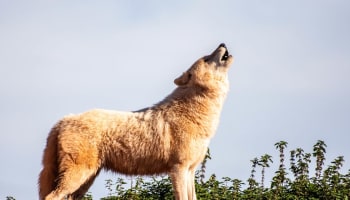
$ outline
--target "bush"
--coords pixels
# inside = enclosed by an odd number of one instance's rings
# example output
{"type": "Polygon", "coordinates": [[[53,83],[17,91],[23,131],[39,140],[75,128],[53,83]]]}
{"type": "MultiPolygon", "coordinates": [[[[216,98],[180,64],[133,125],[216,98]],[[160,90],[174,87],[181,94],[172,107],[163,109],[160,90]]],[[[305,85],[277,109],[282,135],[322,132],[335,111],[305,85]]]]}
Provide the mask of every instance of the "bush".
{"type": "MultiPolygon", "coordinates": [[[[287,169],[285,163],[285,153],[288,143],[284,141],[277,142],[275,146],[279,153],[279,166],[270,182],[269,187],[265,187],[265,171],[273,161],[271,155],[265,154],[258,158],[251,159],[252,167],[251,173],[246,183],[241,180],[224,177],[219,180],[214,173],[205,181],[206,162],[211,159],[209,149],[205,158],[195,176],[195,185],[198,200],[238,200],[259,199],[263,200],[267,199],[284,200],[318,200],[340,199],[345,200],[350,199],[350,169],[346,174],[342,174],[340,170],[345,161],[343,156],[338,156],[326,167],[325,162],[326,144],[320,140],[313,146],[313,153],[306,153],[302,148],[297,148],[290,151],[290,157],[289,168],[287,169]],[[310,165],[313,159],[315,160],[315,175],[310,175],[310,165]],[[257,167],[259,169],[261,180],[256,180],[257,167]]],[[[101,199],[104,200],[156,200],[160,199],[165,200],[173,200],[171,180],[168,176],[163,176],[159,177],[152,177],[146,180],[140,176],[132,180],[130,188],[125,185],[129,184],[123,178],[119,178],[115,181],[111,180],[106,180],[105,186],[108,191],[108,196],[101,199]]],[[[93,200],[91,193],[87,193],[83,199],[88,200],[93,200]]],[[[7,196],[6,200],[16,200],[11,196],[7,196]]]]}
{"type": "MultiPolygon", "coordinates": [[[[343,156],[339,156],[332,161],[328,166],[325,166],[325,162],[326,144],[320,140],[313,146],[313,153],[306,153],[303,149],[299,148],[290,151],[290,159],[288,171],[285,164],[285,153],[288,143],[284,141],[277,142],[275,146],[279,153],[279,166],[270,182],[269,187],[265,187],[265,171],[273,161],[271,155],[265,154],[258,158],[251,159],[252,167],[251,174],[246,183],[240,180],[227,177],[218,179],[214,173],[205,181],[206,162],[211,159],[209,150],[200,168],[196,173],[195,180],[196,191],[198,200],[205,200],[209,199],[213,200],[238,199],[284,199],[288,200],[319,199],[323,200],[332,199],[349,199],[350,195],[350,170],[345,174],[341,174],[340,170],[344,162],[343,156]],[[310,166],[313,157],[315,160],[315,175],[310,175],[310,166]],[[255,179],[258,166],[261,180],[259,181],[255,179]]],[[[109,191],[109,195],[101,200],[121,200],[132,199],[139,200],[173,199],[171,183],[169,176],[164,176],[159,178],[153,177],[147,181],[141,177],[137,177],[134,184],[129,188],[125,190],[127,182],[119,177],[115,183],[111,180],[106,180],[106,187],[109,191]]]]}

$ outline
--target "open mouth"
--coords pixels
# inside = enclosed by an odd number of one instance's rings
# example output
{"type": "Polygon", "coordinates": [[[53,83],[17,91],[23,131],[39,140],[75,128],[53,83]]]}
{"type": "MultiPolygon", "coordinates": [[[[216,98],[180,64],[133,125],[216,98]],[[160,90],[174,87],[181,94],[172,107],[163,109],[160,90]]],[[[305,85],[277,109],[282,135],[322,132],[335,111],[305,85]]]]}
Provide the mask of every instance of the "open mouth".
{"type": "Polygon", "coordinates": [[[229,57],[229,53],[227,49],[226,50],[224,54],[221,59],[221,61],[226,61],[228,58],[229,57]]]}
{"type": "Polygon", "coordinates": [[[218,62],[226,63],[226,61],[230,60],[230,57],[232,57],[229,53],[227,49],[225,44],[223,43],[222,42],[216,50],[211,54],[207,56],[203,57],[204,61],[207,62],[211,61],[218,62]]]}

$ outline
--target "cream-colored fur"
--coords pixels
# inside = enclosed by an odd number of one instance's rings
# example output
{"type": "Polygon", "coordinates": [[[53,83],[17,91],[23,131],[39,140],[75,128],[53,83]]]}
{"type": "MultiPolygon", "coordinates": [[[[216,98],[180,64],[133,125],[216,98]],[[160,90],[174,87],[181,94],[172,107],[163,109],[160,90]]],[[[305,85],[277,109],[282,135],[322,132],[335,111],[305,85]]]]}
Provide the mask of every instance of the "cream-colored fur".
{"type": "Polygon", "coordinates": [[[80,199],[90,187],[101,169],[109,170],[128,175],[147,175],[168,173],[172,181],[175,198],[179,200],[192,200],[196,199],[194,183],[194,175],[196,168],[204,158],[210,140],[213,136],[217,127],[221,110],[228,88],[227,70],[233,61],[233,57],[229,55],[225,45],[221,44],[211,55],[203,57],[194,63],[190,68],[174,81],[178,87],[165,99],[154,106],[134,112],[125,112],[97,109],[80,114],[67,116],[60,120],[52,129],[48,137],[43,157],[43,168],[39,177],[39,198],[47,200],[60,200],[66,197],[70,199],[80,199]]]}

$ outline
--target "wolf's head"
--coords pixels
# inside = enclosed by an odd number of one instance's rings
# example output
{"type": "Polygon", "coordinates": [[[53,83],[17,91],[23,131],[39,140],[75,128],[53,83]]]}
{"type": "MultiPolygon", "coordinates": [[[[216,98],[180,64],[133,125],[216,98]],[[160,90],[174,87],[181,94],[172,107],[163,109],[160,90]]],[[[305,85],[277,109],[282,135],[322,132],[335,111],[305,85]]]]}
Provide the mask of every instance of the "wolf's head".
{"type": "Polygon", "coordinates": [[[232,55],[230,55],[225,45],[223,43],[211,54],[203,57],[198,60],[185,72],[179,77],[174,80],[174,83],[180,87],[185,87],[198,86],[205,89],[216,89],[224,84],[228,84],[227,76],[227,72],[234,59],[232,55]]]}

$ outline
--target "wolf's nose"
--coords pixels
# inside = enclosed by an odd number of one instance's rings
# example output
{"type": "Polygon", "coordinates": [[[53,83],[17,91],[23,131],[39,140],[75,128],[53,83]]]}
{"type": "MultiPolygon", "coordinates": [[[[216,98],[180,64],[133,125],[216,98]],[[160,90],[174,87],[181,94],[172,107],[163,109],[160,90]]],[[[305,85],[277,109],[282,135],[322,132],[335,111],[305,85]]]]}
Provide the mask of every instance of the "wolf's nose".
{"type": "Polygon", "coordinates": [[[218,46],[220,47],[222,47],[226,48],[226,45],[223,43],[222,43],[218,46]]]}

